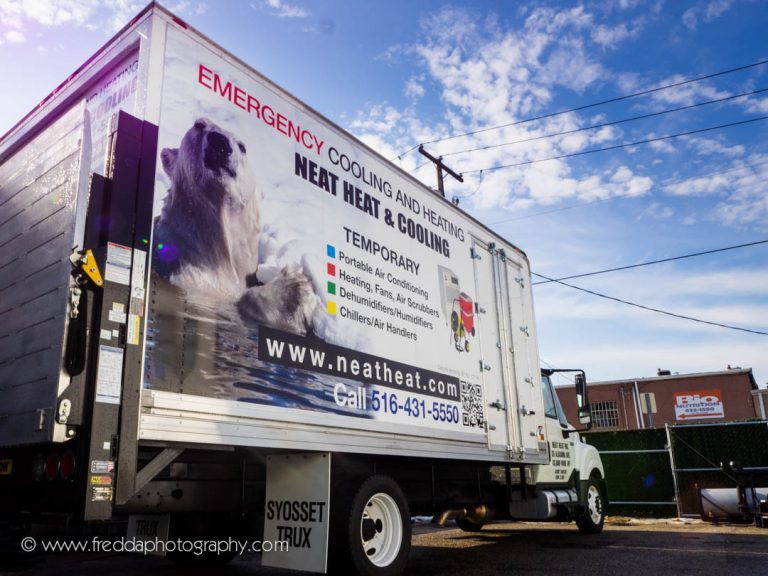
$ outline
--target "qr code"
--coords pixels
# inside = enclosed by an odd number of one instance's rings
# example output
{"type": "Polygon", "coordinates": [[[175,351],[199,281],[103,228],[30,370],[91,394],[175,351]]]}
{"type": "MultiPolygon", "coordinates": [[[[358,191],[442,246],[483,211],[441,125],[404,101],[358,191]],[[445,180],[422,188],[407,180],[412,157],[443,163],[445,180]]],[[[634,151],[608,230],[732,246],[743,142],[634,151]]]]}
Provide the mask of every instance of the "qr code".
{"type": "Polygon", "coordinates": [[[482,384],[473,384],[462,381],[461,386],[462,420],[464,426],[473,427],[484,427],[485,423],[484,418],[482,394],[482,384]]]}

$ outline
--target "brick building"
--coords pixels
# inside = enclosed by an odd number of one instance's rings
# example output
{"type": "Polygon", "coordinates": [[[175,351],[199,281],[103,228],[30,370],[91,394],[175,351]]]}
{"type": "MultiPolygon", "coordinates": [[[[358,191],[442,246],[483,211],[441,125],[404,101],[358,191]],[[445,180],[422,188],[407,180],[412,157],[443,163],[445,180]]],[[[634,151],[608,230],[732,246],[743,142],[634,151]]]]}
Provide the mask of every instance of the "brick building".
{"type": "MultiPolygon", "coordinates": [[[[725,371],[688,374],[672,374],[668,371],[659,370],[657,376],[652,377],[589,383],[589,396],[592,407],[593,430],[630,430],[648,428],[662,428],[666,424],[721,422],[764,418],[768,400],[761,396],[751,369],[729,368],[725,371]]],[[[560,401],[570,422],[578,422],[573,385],[556,388],[560,401]]]]}

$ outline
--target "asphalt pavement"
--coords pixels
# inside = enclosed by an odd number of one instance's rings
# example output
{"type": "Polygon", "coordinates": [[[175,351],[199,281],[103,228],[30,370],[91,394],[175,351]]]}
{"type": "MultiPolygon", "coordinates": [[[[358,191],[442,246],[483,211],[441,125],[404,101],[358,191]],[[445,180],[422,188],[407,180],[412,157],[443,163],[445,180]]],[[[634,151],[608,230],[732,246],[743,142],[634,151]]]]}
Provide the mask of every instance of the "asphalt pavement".
{"type": "MultiPolygon", "coordinates": [[[[749,526],[713,525],[697,521],[644,521],[613,519],[600,535],[581,535],[573,524],[519,523],[494,523],[478,533],[465,533],[455,528],[438,529],[429,525],[415,525],[411,555],[405,574],[409,576],[452,576],[547,575],[602,576],[667,575],[768,576],[768,530],[749,526]]],[[[103,576],[108,573],[126,576],[176,576],[192,574],[225,574],[231,576],[286,576],[300,573],[261,567],[259,554],[247,554],[232,561],[228,566],[213,568],[196,563],[180,566],[162,558],[126,554],[58,553],[29,557],[27,561],[0,568],[0,574],[44,576],[103,576]]]]}

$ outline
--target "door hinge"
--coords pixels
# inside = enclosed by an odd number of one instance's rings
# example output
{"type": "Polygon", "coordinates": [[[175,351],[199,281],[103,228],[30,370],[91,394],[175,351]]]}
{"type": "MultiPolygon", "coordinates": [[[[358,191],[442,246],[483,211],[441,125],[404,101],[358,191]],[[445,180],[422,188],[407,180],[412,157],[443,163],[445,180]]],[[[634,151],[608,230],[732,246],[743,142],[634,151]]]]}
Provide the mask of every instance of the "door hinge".
{"type": "Polygon", "coordinates": [[[507,451],[510,459],[517,460],[523,460],[525,457],[525,448],[521,446],[515,447],[510,446],[512,445],[507,445],[507,451]]]}

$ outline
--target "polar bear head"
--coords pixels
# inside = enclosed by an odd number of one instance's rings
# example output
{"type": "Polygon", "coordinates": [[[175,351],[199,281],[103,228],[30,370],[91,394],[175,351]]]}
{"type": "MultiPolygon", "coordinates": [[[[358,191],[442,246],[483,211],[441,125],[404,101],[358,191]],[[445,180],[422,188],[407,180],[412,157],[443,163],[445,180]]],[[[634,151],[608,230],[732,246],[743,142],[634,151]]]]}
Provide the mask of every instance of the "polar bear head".
{"type": "MultiPolygon", "coordinates": [[[[194,194],[194,197],[183,198],[186,202],[190,202],[194,205],[202,202],[210,208],[241,207],[255,199],[256,187],[245,144],[233,134],[205,118],[199,118],[185,134],[178,149],[164,148],[161,154],[163,168],[172,181],[171,195],[194,194]]],[[[170,198],[174,204],[178,198],[170,198]]]]}

